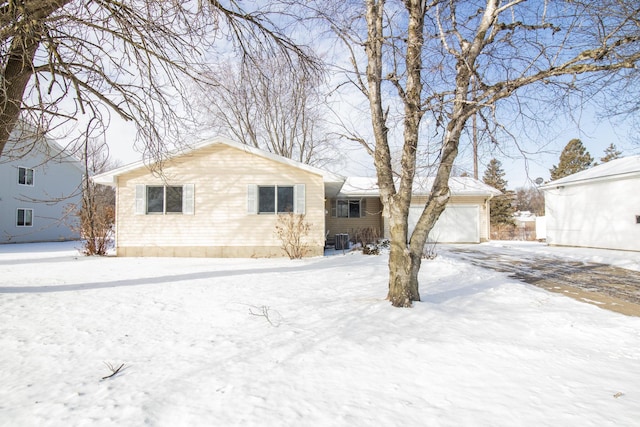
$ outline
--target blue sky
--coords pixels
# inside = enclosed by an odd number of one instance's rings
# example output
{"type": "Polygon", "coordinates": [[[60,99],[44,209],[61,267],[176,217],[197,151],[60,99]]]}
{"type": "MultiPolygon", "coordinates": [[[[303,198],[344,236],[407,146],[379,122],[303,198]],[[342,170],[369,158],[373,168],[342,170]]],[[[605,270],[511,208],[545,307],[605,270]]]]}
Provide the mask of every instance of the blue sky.
{"type": "MultiPolygon", "coordinates": [[[[549,139],[547,147],[541,152],[528,155],[527,161],[524,160],[523,155],[513,152],[508,156],[498,152],[492,153],[501,161],[509,189],[532,185],[532,181],[539,177],[548,180],[550,168],[559,161],[560,152],[573,137],[581,139],[587,150],[596,161],[602,157],[607,146],[612,142],[625,155],[640,154],[640,144],[631,140],[631,129],[627,126],[617,124],[597,118],[594,110],[583,114],[579,124],[560,116],[556,123],[549,123],[549,139]]],[[[141,160],[141,154],[134,150],[135,131],[131,125],[115,119],[108,132],[111,158],[124,164],[141,160]]],[[[371,176],[375,174],[370,157],[355,144],[341,143],[341,162],[328,167],[334,172],[344,175],[371,176]]],[[[459,166],[472,173],[471,149],[463,144],[459,158],[459,166]]],[[[480,159],[479,174],[481,179],[487,164],[491,159],[491,153],[487,153],[480,159]]],[[[535,151],[536,147],[532,144],[523,143],[525,148],[535,151]]]]}
{"type": "MultiPolygon", "coordinates": [[[[632,140],[631,128],[623,123],[614,123],[598,117],[598,106],[592,105],[574,113],[574,117],[570,117],[562,111],[545,111],[544,104],[538,104],[540,117],[538,122],[532,125],[513,122],[513,129],[507,121],[507,131],[513,135],[513,140],[503,139],[499,146],[491,150],[489,144],[482,145],[479,163],[479,173],[480,179],[491,158],[495,157],[502,162],[509,188],[513,189],[530,185],[537,177],[549,180],[549,169],[558,162],[560,153],[570,139],[579,138],[596,161],[604,155],[604,150],[611,142],[625,155],[640,154],[640,145],[632,140]],[[527,151],[526,158],[516,147],[516,142],[522,151],[527,151]]],[[[326,167],[334,172],[344,175],[374,175],[371,158],[355,143],[339,142],[340,160],[326,167]]],[[[142,156],[132,149],[135,133],[135,129],[116,118],[109,130],[109,142],[112,158],[120,160],[124,163],[140,160],[142,156]]],[[[368,119],[359,110],[362,106],[363,99],[351,87],[342,97],[338,107],[341,115],[352,115],[353,123],[357,123],[360,132],[365,135],[370,133],[368,119]]],[[[336,42],[329,37],[310,37],[318,49],[322,50],[335,61],[348,61],[342,49],[336,49],[336,42]]],[[[473,173],[471,150],[468,143],[461,141],[460,153],[457,164],[458,168],[473,173]]],[[[335,84],[339,78],[333,79],[335,84]]]]}

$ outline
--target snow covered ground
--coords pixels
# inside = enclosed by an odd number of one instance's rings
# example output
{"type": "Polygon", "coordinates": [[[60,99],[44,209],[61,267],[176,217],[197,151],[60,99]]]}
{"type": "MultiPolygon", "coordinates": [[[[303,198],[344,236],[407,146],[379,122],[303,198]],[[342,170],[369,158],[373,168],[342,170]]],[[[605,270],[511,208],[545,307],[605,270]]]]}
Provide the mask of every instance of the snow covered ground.
{"type": "MultiPolygon", "coordinates": [[[[481,269],[442,253],[434,260],[424,262],[421,274],[422,302],[409,309],[395,309],[385,299],[387,256],[340,255],[297,261],[278,259],[101,258],[80,256],[74,248],[77,243],[0,245],[0,426],[150,425],[157,426],[237,425],[282,426],[637,426],[640,419],[640,319],[611,312],[515,281],[503,274],[481,269]],[[106,364],[125,365],[117,376],[101,380],[111,373],[106,364]]],[[[549,247],[535,243],[518,245],[518,250],[559,254],[640,269],[637,254],[549,247]]]]}

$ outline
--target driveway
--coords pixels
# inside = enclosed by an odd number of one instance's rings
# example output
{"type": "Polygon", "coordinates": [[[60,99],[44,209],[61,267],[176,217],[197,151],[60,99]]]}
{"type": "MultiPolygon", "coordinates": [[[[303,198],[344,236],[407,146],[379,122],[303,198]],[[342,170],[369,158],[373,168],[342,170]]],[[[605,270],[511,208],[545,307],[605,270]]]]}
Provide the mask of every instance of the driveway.
{"type": "Polygon", "coordinates": [[[506,273],[511,277],[553,292],[561,293],[581,301],[624,314],[640,317],[640,273],[606,264],[570,260],[552,256],[528,253],[508,248],[480,245],[443,245],[439,248],[456,257],[470,262],[475,265],[506,273]]]}

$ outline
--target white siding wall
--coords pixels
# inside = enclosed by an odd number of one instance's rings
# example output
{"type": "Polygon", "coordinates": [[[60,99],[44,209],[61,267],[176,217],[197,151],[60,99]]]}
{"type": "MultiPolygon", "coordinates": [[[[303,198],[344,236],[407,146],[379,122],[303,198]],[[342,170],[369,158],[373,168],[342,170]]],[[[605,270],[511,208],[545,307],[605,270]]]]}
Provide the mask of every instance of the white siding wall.
{"type": "Polygon", "coordinates": [[[248,213],[248,189],[253,185],[288,185],[305,184],[306,219],[313,227],[306,243],[321,251],[324,245],[324,184],[321,176],[224,145],[214,145],[175,159],[164,165],[163,177],[156,176],[147,170],[138,170],[119,177],[117,200],[117,245],[119,254],[136,254],[125,248],[159,248],[158,255],[163,247],[180,247],[191,248],[188,256],[270,256],[281,255],[280,243],[274,232],[278,215],[248,213]],[[136,184],[153,185],[194,185],[194,215],[174,214],[136,215],[136,184]],[[221,248],[224,252],[208,251],[204,248],[221,248]]]}
{"type": "Polygon", "coordinates": [[[640,179],[629,179],[604,181],[580,185],[566,186],[545,191],[547,242],[552,245],[591,247],[640,251],[640,224],[636,224],[636,216],[640,214],[640,194],[638,190],[640,179]]]}
{"type": "MultiPolygon", "coordinates": [[[[429,242],[445,243],[480,243],[480,206],[476,205],[448,204],[429,234],[428,239],[429,242]]],[[[419,218],[424,210],[424,206],[415,206],[410,208],[409,216],[408,220],[409,224],[409,233],[412,233],[417,223],[419,218]]]]}
{"type": "MultiPolygon", "coordinates": [[[[464,241],[466,243],[475,243],[484,242],[489,240],[489,205],[488,198],[483,196],[452,196],[449,201],[445,210],[450,206],[452,207],[459,206],[468,208],[477,207],[477,216],[474,220],[474,224],[469,224],[467,219],[467,227],[472,227],[474,231],[477,230],[476,236],[472,242],[464,241]]],[[[412,199],[411,209],[413,217],[412,222],[411,231],[423,209],[427,199],[427,196],[417,196],[412,199]]],[[[448,237],[446,230],[442,231],[444,240],[437,240],[441,243],[447,243],[462,242],[462,240],[447,241],[448,237]]],[[[450,226],[451,221],[447,221],[445,225],[444,221],[440,224],[436,223],[436,228],[431,231],[437,233],[439,228],[443,225],[450,226]]],[[[389,237],[388,221],[384,220],[384,236],[389,237]]],[[[433,239],[440,239],[441,235],[437,238],[433,236],[433,239]]]]}

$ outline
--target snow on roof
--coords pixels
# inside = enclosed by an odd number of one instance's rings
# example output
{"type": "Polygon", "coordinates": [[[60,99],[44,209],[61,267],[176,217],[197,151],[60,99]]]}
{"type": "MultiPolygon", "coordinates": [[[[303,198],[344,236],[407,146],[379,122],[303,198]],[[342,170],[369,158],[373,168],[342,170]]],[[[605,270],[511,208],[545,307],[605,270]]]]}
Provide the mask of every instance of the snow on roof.
{"type": "MultiPolygon", "coordinates": [[[[271,153],[260,149],[236,142],[224,137],[215,137],[194,146],[187,150],[177,151],[173,156],[180,156],[211,145],[222,144],[236,148],[244,151],[321,175],[324,179],[327,195],[332,198],[338,193],[338,197],[379,197],[379,190],[376,177],[353,177],[345,178],[336,174],[271,153]]],[[[452,195],[477,195],[481,196],[500,195],[500,191],[471,177],[452,177],[449,181],[449,185],[452,195]]],[[[116,177],[125,173],[148,166],[142,161],[138,161],[92,177],[93,181],[99,184],[110,185],[115,185],[116,177]]],[[[416,177],[413,186],[413,195],[428,195],[433,184],[434,177],[416,177]]]]}
{"type": "MultiPolygon", "coordinates": [[[[470,177],[451,177],[449,180],[449,185],[452,195],[466,195],[493,196],[502,194],[500,191],[480,181],[470,177]]],[[[379,189],[376,177],[348,177],[338,195],[340,197],[375,197],[379,195],[379,189]]],[[[432,187],[434,181],[434,177],[415,177],[413,185],[413,195],[428,195],[432,187]]]]}
{"type": "Polygon", "coordinates": [[[556,188],[560,185],[572,185],[581,184],[590,181],[628,178],[636,175],[640,176],[640,155],[636,155],[617,159],[595,166],[591,168],[565,177],[557,180],[552,181],[540,187],[542,189],[556,188]]]}

